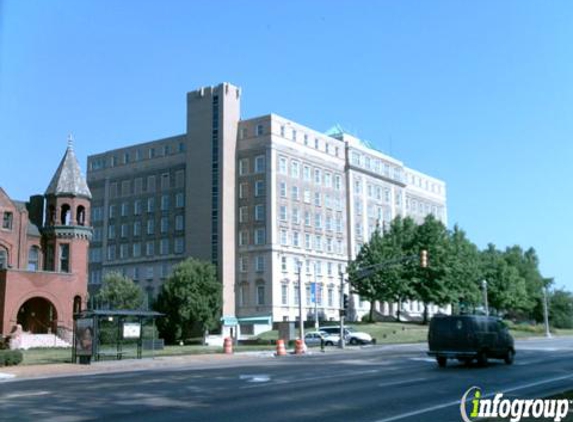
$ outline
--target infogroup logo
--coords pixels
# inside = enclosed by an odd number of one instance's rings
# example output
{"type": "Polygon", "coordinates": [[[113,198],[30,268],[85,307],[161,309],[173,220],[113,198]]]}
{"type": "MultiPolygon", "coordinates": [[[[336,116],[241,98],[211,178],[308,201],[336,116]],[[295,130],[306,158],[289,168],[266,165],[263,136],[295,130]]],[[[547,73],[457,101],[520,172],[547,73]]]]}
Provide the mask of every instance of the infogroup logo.
{"type": "Polygon", "coordinates": [[[474,386],[466,391],[462,397],[460,405],[461,416],[464,422],[471,422],[479,418],[496,418],[509,419],[510,422],[518,422],[523,418],[531,418],[549,420],[556,422],[562,421],[569,411],[570,401],[566,399],[503,399],[503,393],[491,394],[487,396],[494,399],[484,397],[481,388],[474,386]]]}

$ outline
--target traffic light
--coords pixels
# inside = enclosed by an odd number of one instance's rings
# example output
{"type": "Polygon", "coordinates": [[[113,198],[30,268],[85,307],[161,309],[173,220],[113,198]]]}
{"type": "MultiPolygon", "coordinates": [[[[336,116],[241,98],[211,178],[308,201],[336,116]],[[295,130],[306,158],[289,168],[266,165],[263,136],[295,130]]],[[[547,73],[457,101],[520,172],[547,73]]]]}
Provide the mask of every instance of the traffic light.
{"type": "Polygon", "coordinates": [[[349,298],[348,294],[343,294],[343,309],[346,310],[348,309],[349,303],[349,298]]]}
{"type": "Polygon", "coordinates": [[[428,254],[427,250],[423,249],[420,253],[420,266],[423,268],[427,268],[428,264],[428,254]]]}

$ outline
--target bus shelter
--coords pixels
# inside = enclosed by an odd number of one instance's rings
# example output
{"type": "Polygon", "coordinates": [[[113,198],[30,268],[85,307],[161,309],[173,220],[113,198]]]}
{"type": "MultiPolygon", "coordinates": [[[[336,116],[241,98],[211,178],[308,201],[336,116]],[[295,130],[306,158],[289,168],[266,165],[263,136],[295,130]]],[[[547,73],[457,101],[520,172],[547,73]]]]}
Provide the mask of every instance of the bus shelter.
{"type": "Polygon", "coordinates": [[[92,360],[115,359],[120,360],[125,357],[141,359],[144,340],[151,340],[152,349],[156,338],[155,319],[163,314],[152,311],[126,310],[88,310],[74,314],[74,323],[72,357],[73,363],[89,364],[92,360]]]}

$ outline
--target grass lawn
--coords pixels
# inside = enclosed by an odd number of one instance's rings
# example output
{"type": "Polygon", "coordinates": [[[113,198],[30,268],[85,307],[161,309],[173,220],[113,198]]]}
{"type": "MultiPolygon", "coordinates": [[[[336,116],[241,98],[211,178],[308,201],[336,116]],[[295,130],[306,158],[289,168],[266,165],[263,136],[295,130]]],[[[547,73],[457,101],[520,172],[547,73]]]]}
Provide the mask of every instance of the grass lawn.
{"type": "MultiPolygon", "coordinates": [[[[37,348],[35,349],[23,350],[23,360],[21,365],[31,365],[61,363],[71,363],[72,348],[37,348]]],[[[175,345],[167,346],[164,349],[155,351],[147,350],[142,351],[142,357],[146,358],[153,357],[190,355],[197,354],[206,354],[223,353],[223,348],[215,346],[185,345],[183,346],[175,345]]],[[[234,346],[234,352],[275,350],[275,346],[241,346],[234,346]]],[[[124,348],[123,351],[128,353],[124,355],[124,358],[136,358],[136,350],[133,348],[124,348]]],[[[105,360],[115,359],[114,353],[115,349],[105,349],[110,354],[105,360]]]]}

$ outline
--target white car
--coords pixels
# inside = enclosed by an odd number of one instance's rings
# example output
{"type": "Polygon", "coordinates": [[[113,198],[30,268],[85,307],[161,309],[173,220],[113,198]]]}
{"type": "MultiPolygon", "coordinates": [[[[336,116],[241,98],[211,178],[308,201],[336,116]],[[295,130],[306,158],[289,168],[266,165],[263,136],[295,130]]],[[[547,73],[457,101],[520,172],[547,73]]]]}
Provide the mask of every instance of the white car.
{"type": "MultiPolygon", "coordinates": [[[[367,333],[357,331],[352,327],[344,327],[344,332],[345,342],[351,345],[366,344],[375,344],[376,341],[367,333]]],[[[340,326],[332,326],[330,327],[321,327],[321,331],[334,335],[340,333],[340,326]]]]}
{"type": "Polygon", "coordinates": [[[340,339],[339,335],[334,334],[330,334],[326,332],[322,331],[316,331],[312,332],[305,333],[305,344],[310,347],[315,346],[321,346],[321,340],[324,340],[324,346],[333,346],[338,344],[340,339]]]}

